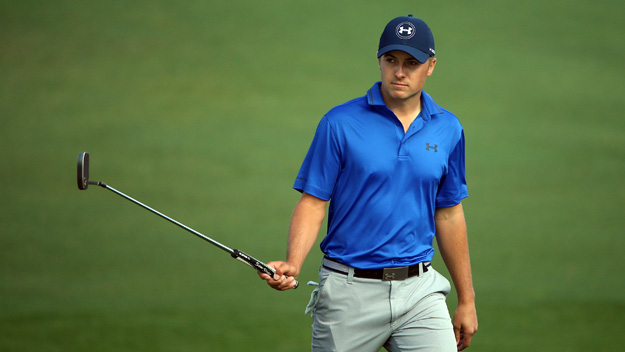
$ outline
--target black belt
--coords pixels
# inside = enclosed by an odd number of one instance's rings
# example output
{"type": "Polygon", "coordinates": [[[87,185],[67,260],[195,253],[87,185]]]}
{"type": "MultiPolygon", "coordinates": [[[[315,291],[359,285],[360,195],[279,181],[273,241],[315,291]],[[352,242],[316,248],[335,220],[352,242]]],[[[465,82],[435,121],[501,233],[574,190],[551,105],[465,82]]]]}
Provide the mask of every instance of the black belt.
{"type": "MultiPolygon", "coordinates": [[[[402,280],[410,277],[417,276],[428,271],[428,267],[432,266],[430,262],[421,262],[411,266],[377,269],[362,269],[354,268],[354,277],[381,280],[385,281],[402,280]]],[[[344,264],[335,261],[324,256],[323,267],[329,270],[346,275],[347,275],[350,267],[344,264]]]]}

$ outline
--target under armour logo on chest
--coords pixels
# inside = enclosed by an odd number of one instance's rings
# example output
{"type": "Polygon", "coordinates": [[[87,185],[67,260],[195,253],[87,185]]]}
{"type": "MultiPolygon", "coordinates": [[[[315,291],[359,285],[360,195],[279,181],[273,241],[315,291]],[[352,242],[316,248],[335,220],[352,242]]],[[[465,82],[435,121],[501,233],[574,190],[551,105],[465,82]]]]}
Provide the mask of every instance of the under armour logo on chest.
{"type": "Polygon", "coordinates": [[[430,144],[431,143],[426,143],[426,150],[429,151],[431,150],[429,149],[433,149],[434,152],[437,152],[437,146],[435,143],[432,147],[430,144]]]}

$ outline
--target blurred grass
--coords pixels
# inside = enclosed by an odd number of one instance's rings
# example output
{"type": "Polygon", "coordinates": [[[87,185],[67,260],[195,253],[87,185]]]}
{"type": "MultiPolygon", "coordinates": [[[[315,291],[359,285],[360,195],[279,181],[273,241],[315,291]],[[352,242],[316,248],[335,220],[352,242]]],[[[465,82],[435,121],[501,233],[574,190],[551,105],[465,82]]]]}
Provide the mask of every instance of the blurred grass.
{"type": "MultiPolygon", "coordinates": [[[[310,290],[305,287],[284,294],[268,290],[250,269],[231,260],[226,254],[132,204],[94,186],[81,193],[75,187],[75,163],[78,152],[91,152],[91,179],[103,181],[219,241],[265,260],[282,259],[290,214],[299,194],[289,189],[320,118],[331,107],[364,93],[378,77],[374,54],[381,29],[392,17],[412,13],[427,20],[436,35],[438,66],[425,89],[461,119],[467,135],[467,174],[471,193],[465,203],[481,327],[471,347],[483,351],[605,351],[619,348],[618,331],[625,308],[625,280],[617,269],[625,265],[623,227],[625,157],[623,84],[625,45],[620,38],[625,22],[619,1],[452,2],[410,5],[363,1],[357,5],[339,2],[175,2],[162,0],[149,2],[34,1],[0,2],[0,155],[2,162],[0,177],[0,351],[143,351],[288,351],[309,349],[311,319],[302,315],[310,290]]],[[[314,248],[299,281],[314,280],[320,252],[314,248]]],[[[439,257],[434,265],[445,271],[439,257]]]]}

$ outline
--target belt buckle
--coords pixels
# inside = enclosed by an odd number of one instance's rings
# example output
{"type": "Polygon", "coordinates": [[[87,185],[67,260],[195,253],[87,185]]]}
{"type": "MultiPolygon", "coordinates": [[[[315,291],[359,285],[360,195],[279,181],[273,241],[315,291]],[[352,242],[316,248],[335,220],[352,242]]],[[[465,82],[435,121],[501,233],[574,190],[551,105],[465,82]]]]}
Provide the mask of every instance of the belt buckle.
{"type": "Polygon", "coordinates": [[[404,280],[408,278],[409,271],[409,267],[407,266],[403,266],[405,267],[388,268],[384,268],[383,271],[382,280],[385,281],[404,280]]]}

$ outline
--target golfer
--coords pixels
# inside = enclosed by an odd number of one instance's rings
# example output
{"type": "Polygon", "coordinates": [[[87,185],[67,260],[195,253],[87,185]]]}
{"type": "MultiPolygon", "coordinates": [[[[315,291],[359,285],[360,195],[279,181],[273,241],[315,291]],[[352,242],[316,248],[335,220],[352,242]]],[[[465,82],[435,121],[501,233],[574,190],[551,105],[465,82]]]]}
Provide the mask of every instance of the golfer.
{"type": "Polygon", "coordinates": [[[461,200],[468,196],[465,178],[464,133],[457,117],[439,105],[423,89],[427,78],[431,76],[436,65],[434,38],[426,22],[411,16],[392,19],[382,33],[377,54],[382,80],[374,84],[365,95],[333,108],[321,120],[293,187],[302,193],[293,213],[289,230],[286,261],[268,262],[276,271],[275,277],[259,274],[273,289],[284,290],[293,288],[305,259],[315,242],[329,203],[327,233],[320,246],[324,256],[319,272],[319,282],[308,308],[313,316],[312,351],[341,351],[376,352],[383,347],[389,351],[455,351],[467,348],[478,327],[465,221],[461,200]],[[452,322],[445,300],[451,289],[449,281],[431,266],[434,236],[457,292],[458,304],[452,322]]]}

